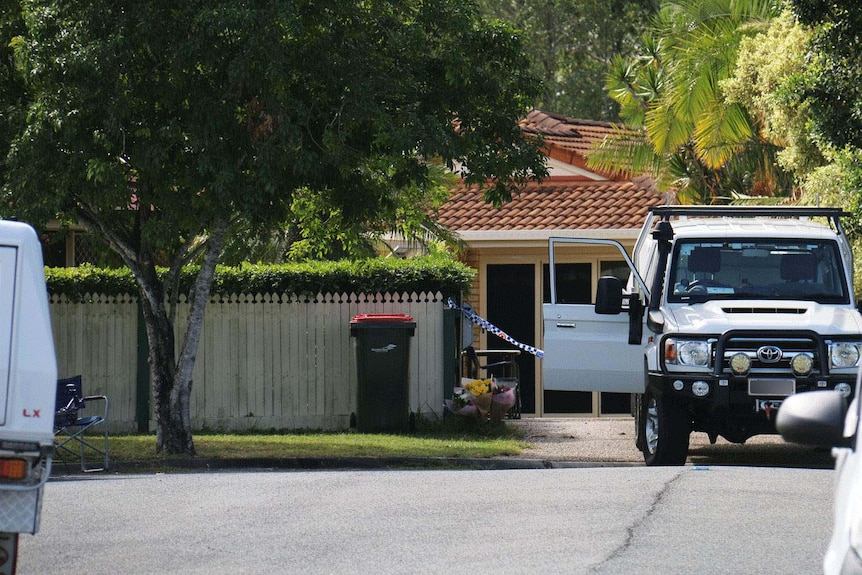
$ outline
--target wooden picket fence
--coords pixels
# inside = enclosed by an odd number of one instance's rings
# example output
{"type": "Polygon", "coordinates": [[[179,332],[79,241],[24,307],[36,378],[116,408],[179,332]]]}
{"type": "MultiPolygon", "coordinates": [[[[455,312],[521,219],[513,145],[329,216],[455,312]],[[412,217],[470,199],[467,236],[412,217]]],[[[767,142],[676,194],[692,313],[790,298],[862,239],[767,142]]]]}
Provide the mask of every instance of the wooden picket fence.
{"type": "MultiPolygon", "coordinates": [[[[442,412],[444,344],[443,323],[444,299],[441,294],[320,294],[310,299],[291,295],[251,295],[213,296],[208,306],[193,378],[191,413],[194,430],[346,429],[357,404],[357,378],[354,346],[349,327],[352,316],[364,313],[400,313],[412,315],[417,325],[410,345],[409,392],[411,411],[430,414],[442,412]]],[[[138,430],[136,393],[141,365],[146,369],[146,345],[140,346],[138,300],[130,296],[107,296],[95,294],[78,304],[62,296],[51,296],[50,306],[60,377],[82,374],[85,394],[105,394],[110,402],[109,422],[112,433],[138,430]]],[[[189,306],[180,303],[176,325],[184,329],[189,306]]],[[[154,428],[151,406],[148,427],[154,428]]]]}

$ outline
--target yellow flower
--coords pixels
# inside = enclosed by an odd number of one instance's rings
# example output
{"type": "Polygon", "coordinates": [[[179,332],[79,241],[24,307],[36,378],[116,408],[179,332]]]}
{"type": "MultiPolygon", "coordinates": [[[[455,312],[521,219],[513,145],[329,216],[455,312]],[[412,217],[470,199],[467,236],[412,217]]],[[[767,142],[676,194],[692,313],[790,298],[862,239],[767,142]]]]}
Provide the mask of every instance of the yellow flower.
{"type": "Polygon", "coordinates": [[[491,379],[478,380],[478,379],[466,383],[465,388],[474,396],[478,396],[482,395],[491,391],[491,379]]]}

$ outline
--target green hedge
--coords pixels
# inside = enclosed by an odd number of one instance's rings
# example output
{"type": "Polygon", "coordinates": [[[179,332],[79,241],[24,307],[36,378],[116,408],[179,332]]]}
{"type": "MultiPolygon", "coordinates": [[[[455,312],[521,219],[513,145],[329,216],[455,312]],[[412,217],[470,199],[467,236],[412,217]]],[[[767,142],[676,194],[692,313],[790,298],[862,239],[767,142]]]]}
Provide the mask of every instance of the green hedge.
{"type": "MultiPolygon", "coordinates": [[[[316,262],[289,264],[244,264],[238,267],[217,266],[212,292],[224,295],[235,293],[263,294],[268,293],[307,295],[322,293],[365,293],[438,292],[454,296],[469,290],[475,270],[465,265],[442,256],[429,256],[405,260],[393,259],[372,259],[357,261],[316,262]]],[[[134,279],[129,269],[106,269],[89,266],[72,268],[45,268],[49,293],[67,296],[72,299],[82,299],[85,294],[104,294],[109,295],[138,294],[134,279]]],[[[188,293],[198,268],[190,267],[183,271],[181,291],[188,293]]]]}

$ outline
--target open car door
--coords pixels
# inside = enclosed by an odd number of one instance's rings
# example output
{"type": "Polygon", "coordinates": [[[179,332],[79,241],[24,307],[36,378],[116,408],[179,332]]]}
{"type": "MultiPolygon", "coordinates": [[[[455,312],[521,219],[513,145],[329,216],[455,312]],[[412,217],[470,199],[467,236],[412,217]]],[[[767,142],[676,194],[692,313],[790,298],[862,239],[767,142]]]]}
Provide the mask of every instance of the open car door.
{"type": "Polygon", "coordinates": [[[550,303],[543,304],[544,356],[542,363],[544,389],[556,391],[593,391],[631,393],[644,392],[643,337],[644,308],[649,291],[637,272],[631,259],[621,244],[612,240],[559,238],[551,238],[549,242],[550,258],[550,303]],[[559,244],[599,244],[617,247],[631,270],[634,283],[638,288],[628,302],[615,314],[597,313],[595,304],[578,304],[558,303],[555,267],[555,248],[559,244]]]}

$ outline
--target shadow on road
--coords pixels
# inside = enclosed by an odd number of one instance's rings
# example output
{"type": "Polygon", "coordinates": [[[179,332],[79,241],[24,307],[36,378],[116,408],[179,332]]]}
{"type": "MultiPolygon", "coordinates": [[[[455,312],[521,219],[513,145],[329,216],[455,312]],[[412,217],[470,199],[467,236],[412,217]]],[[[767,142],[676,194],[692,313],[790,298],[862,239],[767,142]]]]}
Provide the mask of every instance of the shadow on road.
{"type": "Polygon", "coordinates": [[[721,442],[714,445],[692,445],[689,450],[688,463],[695,465],[756,466],[798,468],[827,469],[833,469],[835,461],[831,454],[831,450],[777,442],[736,444],[721,442]]]}

